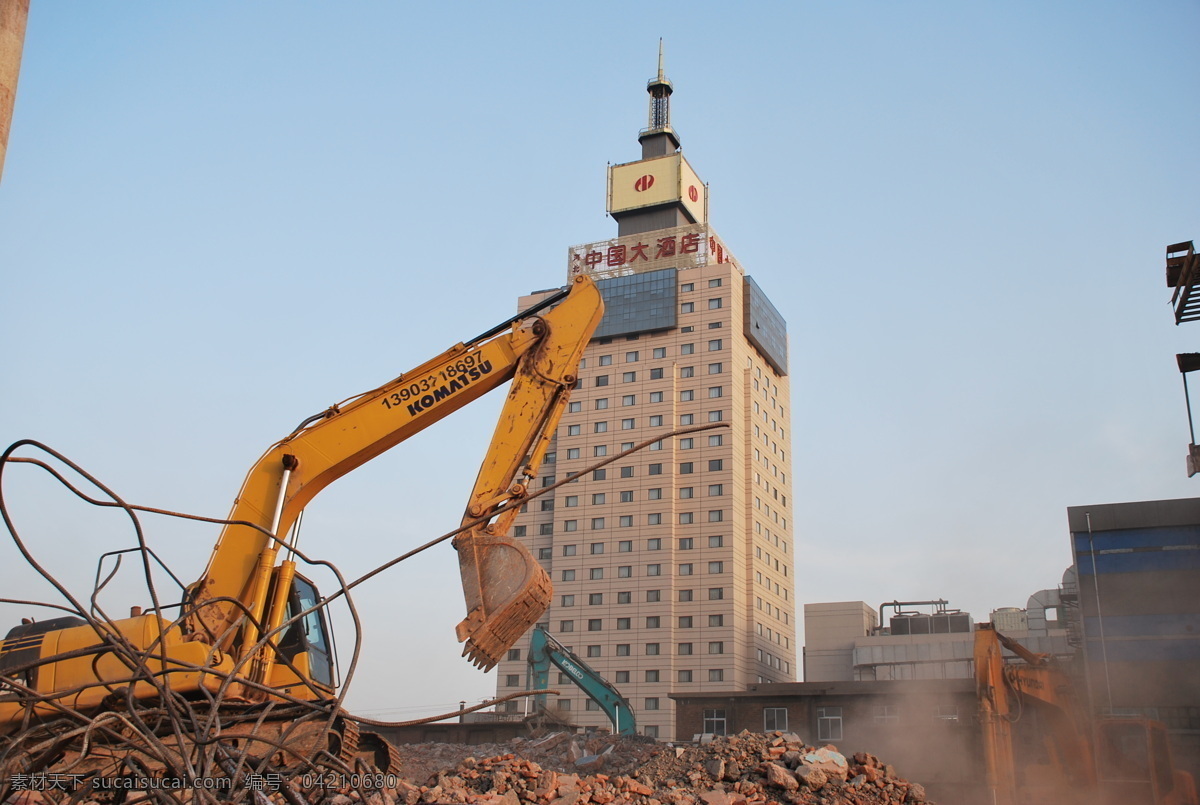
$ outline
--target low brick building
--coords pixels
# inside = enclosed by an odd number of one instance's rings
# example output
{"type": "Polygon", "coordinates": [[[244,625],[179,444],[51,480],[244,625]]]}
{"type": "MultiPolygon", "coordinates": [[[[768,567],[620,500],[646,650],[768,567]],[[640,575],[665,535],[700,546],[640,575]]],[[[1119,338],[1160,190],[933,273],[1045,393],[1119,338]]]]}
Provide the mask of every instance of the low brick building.
{"type": "Polygon", "coordinates": [[[834,744],[842,753],[869,752],[894,765],[902,776],[927,786],[931,799],[965,805],[982,801],[982,755],[973,680],[848,681],[752,685],[747,691],[695,694],[673,693],[676,706],[676,734],[682,741],[701,733],[728,734],[780,730],[793,732],[810,745],[834,744]]]}

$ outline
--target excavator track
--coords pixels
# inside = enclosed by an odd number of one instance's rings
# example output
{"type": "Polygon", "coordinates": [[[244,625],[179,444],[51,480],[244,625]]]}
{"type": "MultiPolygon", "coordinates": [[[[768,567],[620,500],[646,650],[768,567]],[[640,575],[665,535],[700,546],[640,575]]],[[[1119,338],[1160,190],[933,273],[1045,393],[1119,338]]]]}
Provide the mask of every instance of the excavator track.
{"type": "Polygon", "coordinates": [[[205,757],[212,759],[207,776],[234,780],[231,785],[240,789],[259,777],[269,785],[288,785],[288,793],[349,788],[333,781],[380,779],[378,775],[395,775],[403,763],[399,750],[381,735],[363,730],[342,710],[330,726],[327,714],[314,714],[306,718],[272,718],[259,706],[226,705],[221,707],[220,724],[204,741],[177,732],[164,722],[145,735],[115,713],[103,714],[95,720],[114,728],[109,731],[68,730],[63,723],[54,722],[0,738],[0,801],[21,790],[14,783],[57,780],[65,803],[73,793],[98,803],[121,802],[122,788],[100,789],[98,781],[132,778],[145,781],[187,779],[190,769],[202,768],[205,757]]]}

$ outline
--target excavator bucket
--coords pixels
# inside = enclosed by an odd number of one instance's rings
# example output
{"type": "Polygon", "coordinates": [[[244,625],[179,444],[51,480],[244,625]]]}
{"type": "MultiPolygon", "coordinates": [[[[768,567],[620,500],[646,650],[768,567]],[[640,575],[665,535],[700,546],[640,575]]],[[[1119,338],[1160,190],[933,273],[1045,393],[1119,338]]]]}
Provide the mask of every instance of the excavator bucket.
{"type": "Polygon", "coordinates": [[[466,643],[463,653],[477,667],[488,671],[548,610],[553,591],[549,576],[524,546],[509,537],[492,535],[478,527],[455,537],[453,545],[457,549],[468,615],[456,628],[458,640],[466,643]]]}

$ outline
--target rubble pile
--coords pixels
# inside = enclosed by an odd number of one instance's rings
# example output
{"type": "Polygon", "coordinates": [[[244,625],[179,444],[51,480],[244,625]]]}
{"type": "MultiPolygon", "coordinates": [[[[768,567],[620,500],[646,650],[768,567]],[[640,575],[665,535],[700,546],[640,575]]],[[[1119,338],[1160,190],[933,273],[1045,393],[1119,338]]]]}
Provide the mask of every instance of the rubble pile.
{"type": "MultiPolygon", "coordinates": [[[[459,805],[661,805],[755,805],[773,803],[792,805],[901,805],[926,802],[923,786],[901,779],[893,767],[864,752],[847,759],[833,747],[811,747],[793,733],[753,734],[745,732],[696,747],[674,747],[639,738],[607,737],[583,741],[563,733],[539,741],[518,741],[498,747],[506,751],[490,754],[498,746],[458,746],[429,744],[403,747],[405,762],[398,787],[387,791],[378,805],[425,805],[450,802],[459,805]],[[469,750],[474,753],[421,779],[420,773],[469,750]]],[[[323,805],[349,805],[330,800],[323,805]]]]}

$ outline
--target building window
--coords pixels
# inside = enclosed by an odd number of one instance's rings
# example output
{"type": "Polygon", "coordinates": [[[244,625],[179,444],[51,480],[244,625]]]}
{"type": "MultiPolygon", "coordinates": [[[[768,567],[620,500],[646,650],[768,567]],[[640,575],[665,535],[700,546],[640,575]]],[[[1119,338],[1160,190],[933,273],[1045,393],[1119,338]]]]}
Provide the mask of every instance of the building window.
{"type": "Polygon", "coordinates": [[[588,645],[586,651],[586,656],[590,658],[601,657],[601,645],[588,645]]]}
{"type": "Polygon", "coordinates": [[[646,643],[645,646],[645,654],[651,656],[660,654],[660,643],[646,643]]]}
{"type": "Polygon", "coordinates": [[[594,380],[594,385],[597,387],[607,386],[609,383],[609,375],[597,375],[594,380]]]}
{"type": "Polygon", "coordinates": [[[711,375],[718,374],[722,373],[723,369],[723,363],[713,363],[708,365],[708,374],[711,375]]]}
{"type": "Polygon", "coordinates": [[[633,525],[633,515],[623,515],[619,517],[619,527],[623,528],[632,527],[633,525]]]}
{"type": "Polygon", "coordinates": [[[631,604],[631,591],[623,591],[617,593],[617,604],[631,604]]]}
{"type": "Polygon", "coordinates": [[[723,669],[710,669],[708,673],[708,682],[720,682],[724,681],[723,669]]]}
{"type": "Polygon", "coordinates": [[[692,342],[687,344],[681,344],[680,354],[685,355],[694,354],[695,350],[695,346],[692,342]]]}
{"type": "Polygon", "coordinates": [[[723,304],[723,298],[714,298],[708,300],[708,307],[710,310],[722,308],[723,304]]]}
{"type": "MultiPolygon", "coordinates": [[[[723,485],[719,484],[709,485],[708,492],[709,496],[723,496],[723,485]]],[[[720,547],[718,546],[709,546],[712,547],[720,547]]]]}
{"type": "MultiPolygon", "coordinates": [[[[630,656],[630,644],[618,644],[616,647],[616,656],[630,656]]],[[[623,673],[625,674],[624,682],[628,682],[628,672],[622,672],[618,671],[617,682],[622,681],[620,675],[623,673]]]]}
{"type": "Polygon", "coordinates": [[[568,403],[568,413],[576,413],[581,411],[582,404],[581,401],[577,401],[568,403]]]}
{"type": "Polygon", "coordinates": [[[723,562],[719,561],[712,561],[708,563],[708,572],[711,574],[719,574],[723,573],[723,562]]]}
{"type": "Polygon", "coordinates": [[[662,521],[662,517],[661,513],[653,513],[647,515],[647,525],[660,525],[662,521]]]}
{"type": "Polygon", "coordinates": [[[819,741],[839,741],[843,739],[842,707],[817,707],[817,729],[819,741]]]}
{"type": "Polygon", "coordinates": [[[723,412],[719,410],[714,411],[710,411],[708,416],[709,422],[719,422],[723,421],[723,412]]]}
{"type": "Polygon", "coordinates": [[[694,400],[694,390],[682,390],[679,397],[680,402],[688,402],[694,400]]]}
{"type": "Polygon", "coordinates": [[[723,641],[710,641],[708,647],[708,652],[710,655],[715,654],[723,654],[723,641]]]}
{"type": "Polygon", "coordinates": [[[559,710],[564,711],[571,711],[571,699],[558,699],[557,702],[557,706],[559,710]]]}
{"type": "MultiPolygon", "coordinates": [[[[538,560],[548,560],[552,558],[552,548],[548,547],[538,548],[538,560]]],[[[524,536],[523,534],[518,536],[524,536]]]]}
{"type": "Polygon", "coordinates": [[[597,410],[604,410],[608,408],[608,398],[599,398],[594,401],[594,408],[597,410]]]}
{"type": "Polygon", "coordinates": [[[599,580],[603,579],[604,568],[590,568],[589,571],[589,580],[599,580]]]}
{"type": "Polygon", "coordinates": [[[576,436],[581,435],[581,425],[576,424],[574,425],[569,425],[567,429],[567,436],[576,436]]]}
{"type": "Polygon", "coordinates": [[[646,591],[646,602],[651,603],[655,603],[661,601],[661,590],[655,589],[646,591]]]}
{"type": "Polygon", "coordinates": [[[505,685],[511,687],[515,687],[520,685],[520,674],[511,674],[505,676],[505,685]]]}
{"type": "Polygon", "coordinates": [[[562,570],[561,580],[565,582],[574,581],[575,579],[575,570],[573,569],[562,570]]]}
{"type": "Polygon", "coordinates": [[[694,367],[690,366],[680,367],[680,378],[689,378],[694,377],[694,367]]]}
{"type": "Polygon", "coordinates": [[[599,710],[599,704],[595,701],[591,699],[587,699],[585,702],[585,709],[590,711],[594,711],[599,710]]]}
{"type": "Polygon", "coordinates": [[[723,522],[723,510],[712,510],[708,512],[708,522],[723,522]]]}
{"type": "Polygon", "coordinates": [[[661,575],[661,564],[647,564],[647,569],[646,576],[657,576],[661,575]]]}
{"type": "Polygon", "coordinates": [[[646,616],[646,629],[655,629],[660,628],[660,623],[661,621],[660,616],[646,616]]]}
{"type": "MultiPolygon", "coordinates": [[[[615,675],[615,681],[617,684],[628,683],[630,678],[630,671],[617,671],[615,675]]],[[[621,649],[620,645],[617,649],[621,649]]],[[[620,651],[618,651],[618,655],[620,655],[620,651]]],[[[628,653],[626,650],[626,656],[628,653]]],[[[627,650],[628,646],[625,647],[627,650]]]]}
{"type": "Polygon", "coordinates": [[[708,465],[708,471],[719,471],[723,470],[723,459],[717,459],[715,460],[709,460],[708,465]]]}
{"type": "Polygon", "coordinates": [[[689,292],[694,291],[694,283],[683,283],[680,288],[681,292],[689,292]]]}
{"type": "Polygon", "coordinates": [[[723,588],[711,588],[708,590],[709,594],[709,600],[721,600],[724,598],[723,593],[723,588]]]}
{"type": "Polygon", "coordinates": [[[618,566],[618,578],[628,578],[632,577],[632,566],[618,566]]]}
{"type": "MultiPolygon", "coordinates": [[[[605,518],[592,518],[591,525],[592,530],[603,530],[605,527],[605,518]]],[[[603,553],[603,544],[593,544],[593,548],[592,553],[603,553]],[[598,545],[599,550],[595,550],[598,545]]]]}
{"type": "Polygon", "coordinates": [[[691,589],[679,590],[678,599],[681,602],[690,602],[694,600],[693,593],[695,592],[691,589]]]}
{"type": "Polygon", "coordinates": [[[647,540],[647,550],[652,551],[662,550],[662,538],[653,538],[647,540]]]}
{"type": "Polygon", "coordinates": [[[627,630],[631,629],[631,618],[618,618],[616,626],[617,630],[627,630]]]}
{"type": "Polygon", "coordinates": [[[718,434],[716,435],[710,435],[708,438],[708,446],[712,447],[719,446],[723,445],[723,434],[718,434]]]}
{"type": "Polygon", "coordinates": [[[654,368],[650,370],[650,379],[653,380],[662,379],[664,375],[664,372],[662,368],[654,368]]]}
{"type": "Polygon", "coordinates": [[[723,387],[717,386],[719,387],[710,387],[708,390],[708,398],[719,398],[723,396],[723,387]]]}
{"type": "Polygon", "coordinates": [[[560,607],[570,607],[574,606],[575,600],[575,595],[562,595],[560,598],[560,607]]]}
{"type": "Polygon", "coordinates": [[[624,372],[622,375],[622,382],[628,383],[629,382],[636,382],[636,372],[631,371],[629,372],[624,372]]]}
{"type": "Polygon", "coordinates": [[[611,354],[607,355],[603,355],[599,356],[599,362],[598,362],[600,366],[607,366],[612,364],[612,360],[613,356],[611,354]]]}
{"type": "Polygon", "coordinates": [[[933,714],[935,719],[944,721],[957,722],[959,719],[958,705],[938,705],[934,707],[933,714]]]}
{"type": "Polygon", "coordinates": [[[507,661],[519,661],[521,658],[521,649],[515,648],[511,649],[507,652],[507,661]]]}
{"type": "Polygon", "coordinates": [[[647,737],[655,739],[659,738],[659,727],[656,725],[646,725],[643,729],[643,734],[647,737]]]}
{"type": "Polygon", "coordinates": [[[568,448],[567,453],[567,459],[576,459],[580,458],[580,448],[568,448]]]}
{"type": "Polygon", "coordinates": [[[692,671],[688,670],[680,670],[677,674],[677,679],[679,683],[692,683],[692,671]]]}
{"type": "Polygon", "coordinates": [[[527,526],[523,525],[518,526],[513,526],[513,537],[525,537],[527,534],[527,526]]]}
{"type": "Polygon", "coordinates": [[[716,339],[708,341],[708,351],[720,351],[723,347],[723,343],[721,339],[716,339]]]}
{"type": "Polygon", "coordinates": [[[589,595],[589,605],[599,605],[603,604],[603,593],[593,593],[589,595]]]}
{"type": "Polygon", "coordinates": [[[578,526],[578,520],[565,520],[564,523],[564,530],[567,532],[573,532],[577,530],[578,526]]]}
{"type": "Polygon", "coordinates": [[[651,683],[655,683],[659,682],[659,670],[645,670],[645,682],[651,683]]]}
{"type": "Polygon", "coordinates": [[[692,575],[693,571],[693,565],[689,563],[685,564],[680,564],[678,568],[678,576],[688,576],[692,575]]]}
{"type": "Polygon", "coordinates": [[[644,710],[659,710],[659,699],[656,697],[650,697],[644,699],[644,710]]]}
{"type": "Polygon", "coordinates": [[[694,513],[690,512],[681,512],[678,516],[679,524],[692,524],[694,521],[694,513]]]}
{"type": "Polygon", "coordinates": [[[653,358],[658,359],[666,357],[666,347],[659,347],[653,349],[653,358]]]}
{"type": "Polygon", "coordinates": [[[783,731],[788,731],[788,720],[786,708],[764,708],[763,715],[764,732],[783,731]]]}
{"type": "Polygon", "coordinates": [[[874,705],[873,710],[874,723],[879,724],[895,724],[899,722],[898,708],[894,705],[874,705]]]}
{"type": "Polygon", "coordinates": [[[717,735],[726,735],[726,711],[723,709],[705,709],[703,712],[703,723],[702,732],[717,735]]]}
{"type": "MultiPolygon", "coordinates": [[[[647,500],[657,500],[662,499],[662,488],[651,488],[647,490],[647,500]]],[[[661,469],[661,465],[656,465],[659,466],[661,469]]]]}
{"type": "Polygon", "coordinates": [[[602,619],[589,619],[587,623],[587,631],[602,631],[602,619]]]}
{"type": "Polygon", "coordinates": [[[623,540],[618,542],[618,552],[632,552],[632,544],[633,544],[631,540],[623,540]]]}
{"type": "Polygon", "coordinates": [[[694,466],[692,462],[684,462],[679,465],[679,474],[691,474],[694,470],[694,466]]]}
{"type": "Polygon", "coordinates": [[[695,307],[693,302],[686,302],[681,304],[681,313],[686,314],[693,313],[695,307]]]}
{"type": "Polygon", "coordinates": [[[574,624],[574,620],[564,620],[560,621],[559,632],[573,632],[574,624]]]}
{"type": "Polygon", "coordinates": [[[694,449],[694,438],[688,437],[680,440],[680,449],[685,450],[694,449]]]}
{"type": "Polygon", "coordinates": [[[607,455],[607,445],[595,445],[593,448],[593,453],[594,457],[602,457],[607,455]]]}
{"type": "Polygon", "coordinates": [[[723,614],[716,614],[714,615],[708,615],[708,625],[711,627],[719,627],[723,626],[723,614]]]}
{"type": "Polygon", "coordinates": [[[690,538],[680,538],[678,541],[678,546],[679,550],[689,550],[693,549],[694,545],[694,539],[689,537],[690,538]]]}
{"type": "Polygon", "coordinates": [[[661,427],[663,424],[663,419],[662,415],[657,415],[649,417],[649,427],[661,427]]]}
{"type": "Polygon", "coordinates": [[[685,628],[693,628],[693,616],[679,616],[678,621],[678,628],[684,629],[685,628]]]}
{"type": "Polygon", "coordinates": [[[652,403],[659,403],[663,402],[664,396],[663,392],[660,391],[650,392],[649,398],[650,397],[649,401],[652,403]]]}
{"type": "Polygon", "coordinates": [[[606,479],[606,469],[598,469],[593,471],[592,476],[592,481],[602,481],[606,479]]]}
{"type": "Polygon", "coordinates": [[[625,358],[626,362],[637,362],[639,359],[639,352],[635,351],[630,351],[632,352],[627,352],[625,358]]]}
{"type": "Polygon", "coordinates": [[[635,419],[631,418],[626,418],[621,420],[621,429],[626,430],[635,428],[635,419]]]}
{"type": "Polygon", "coordinates": [[[577,507],[579,504],[577,495],[570,495],[564,497],[564,507],[577,507]]]}

